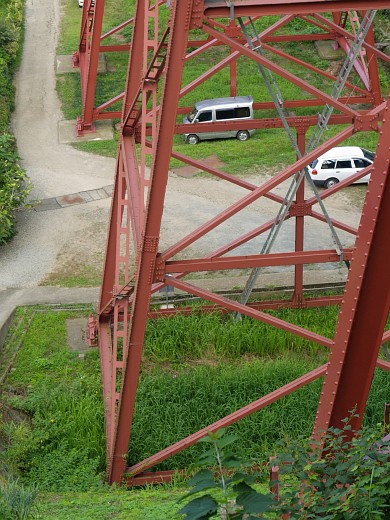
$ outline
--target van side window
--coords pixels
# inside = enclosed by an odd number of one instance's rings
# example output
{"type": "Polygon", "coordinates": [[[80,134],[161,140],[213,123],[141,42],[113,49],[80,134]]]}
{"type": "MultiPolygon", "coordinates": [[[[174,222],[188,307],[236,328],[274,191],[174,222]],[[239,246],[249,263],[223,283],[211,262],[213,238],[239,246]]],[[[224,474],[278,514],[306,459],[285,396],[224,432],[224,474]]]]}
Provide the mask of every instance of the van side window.
{"type": "Polygon", "coordinates": [[[212,121],[212,111],[203,111],[198,114],[197,118],[199,122],[203,122],[212,121]]]}
{"type": "Polygon", "coordinates": [[[216,120],[234,119],[234,109],[222,109],[218,110],[217,108],[216,113],[216,120]]]}
{"type": "Polygon", "coordinates": [[[249,107],[240,107],[234,109],[234,117],[237,118],[249,118],[250,116],[250,111],[249,107]]]}
{"type": "Polygon", "coordinates": [[[351,160],[338,160],[337,163],[337,168],[352,168],[352,165],[351,160]]]}
{"type": "Polygon", "coordinates": [[[230,109],[217,109],[216,112],[216,120],[220,120],[245,118],[249,118],[250,116],[250,111],[249,107],[236,107],[238,108],[230,109]]]}
{"type": "Polygon", "coordinates": [[[334,169],[336,161],[334,160],[324,160],[321,169],[334,169]]]}
{"type": "Polygon", "coordinates": [[[368,161],[369,160],[358,158],[353,158],[354,163],[356,168],[364,168],[372,164],[368,161]]]}

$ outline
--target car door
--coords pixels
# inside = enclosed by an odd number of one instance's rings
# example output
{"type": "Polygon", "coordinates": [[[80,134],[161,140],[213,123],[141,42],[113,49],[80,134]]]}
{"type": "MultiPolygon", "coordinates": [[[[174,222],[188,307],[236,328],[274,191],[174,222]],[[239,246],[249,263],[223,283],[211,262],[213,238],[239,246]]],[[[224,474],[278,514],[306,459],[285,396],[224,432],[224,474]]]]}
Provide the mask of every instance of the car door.
{"type": "MultiPolygon", "coordinates": [[[[215,120],[220,122],[225,121],[230,121],[235,120],[235,115],[234,108],[223,108],[219,109],[216,109],[215,114],[215,120]]],[[[235,137],[237,130],[227,130],[225,131],[219,131],[216,136],[217,137],[222,138],[235,137]]]]}
{"type": "MultiPolygon", "coordinates": [[[[195,118],[194,122],[199,123],[207,123],[207,122],[211,123],[213,119],[213,117],[212,110],[202,110],[200,111],[199,111],[195,118]]],[[[197,134],[201,140],[211,139],[215,136],[213,132],[204,132],[200,133],[198,132],[197,134]]]]}
{"type": "MultiPolygon", "coordinates": [[[[354,164],[355,166],[355,170],[358,171],[371,165],[372,164],[369,160],[361,158],[353,158],[354,164]]],[[[356,182],[359,183],[368,183],[368,182],[370,178],[370,174],[367,174],[358,181],[356,182]]]]}
{"type": "Polygon", "coordinates": [[[340,182],[346,179],[355,173],[356,171],[354,164],[353,164],[351,159],[346,159],[342,158],[344,159],[337,159],[336,164],[336,166],[334,172],[334,177],[338,179],[340,182]]]}

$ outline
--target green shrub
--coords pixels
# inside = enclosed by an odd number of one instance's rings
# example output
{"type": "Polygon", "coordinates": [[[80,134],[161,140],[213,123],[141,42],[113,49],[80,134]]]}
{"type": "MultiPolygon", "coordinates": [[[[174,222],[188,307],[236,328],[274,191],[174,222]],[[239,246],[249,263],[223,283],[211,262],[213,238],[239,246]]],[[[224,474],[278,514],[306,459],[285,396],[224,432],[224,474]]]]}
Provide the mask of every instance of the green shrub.
{"type": "Polygon", "coordinates": [[[279,452],[277,462],[282,476],[280,483],[280,497],[277,510],[282,514],[290,513],[291,520],[295,519],[308,520],[314,518],[320,518],[336,520],[379,520],[390,516],[390,469],[389,452],[390,442],[381,440],[383,433],[380,428],[352,431],[348,418],[343,420],[344,425],[342,429],[330,428],[320,442],[301,440],[285,443],[283,452],[279,452]]]}
{"type": "Polygon", "coordinates": [[[6,3],[0,2],[0,245],[10,240],[15,235],[15,212],[24,202],[29,192],[29,186],[25,172],[19,165],[14,138],[8,133],[9,129],[10,115],[14,107],[14,96],[15,90],[12,83],[13,73],[18,63],[23,35],[24,0],[10,0],[6,3]]]}
{"type": "Polygon", "coordinates": [[[15,234],[15,211],[23,205],[30,190],[30,186],[25,171],[19,166],[14,137],[9,134],[4,134],[0,136],[0,244],[3,244],[10,240],[15,234]]]}
{"type": "Polygon", "coordinates": [[[4,58],[8,62],[12,62],[15,58],[17,54],[18,46],[18,39],[19,35],[17,29],[9,19],[0,19],[0,56],[4,58]]]}
{"type": "Polygon", "coordinates": [[[206,520],[212,518],[219,512],[220,517],[229,520],[248,520],[258,518],[264,518],[263,514],[270,510],[274,502],[270,492],[262,494],[253,487],[259,475],[251,470],[251,464],[243,461],[236,449],[232,450],[231,445],[238,438],[233,435],[225,435],[225,429],[221,429],[214,433],[210,432],[198,442],[208,442],[212,447],[202,454],[198,460],[196,465],[202,468],[196,474],[188,483],[192,488],[181,500],[197,495],[179,511],[178,515],[185,515],[185,520],[206,520]]]}

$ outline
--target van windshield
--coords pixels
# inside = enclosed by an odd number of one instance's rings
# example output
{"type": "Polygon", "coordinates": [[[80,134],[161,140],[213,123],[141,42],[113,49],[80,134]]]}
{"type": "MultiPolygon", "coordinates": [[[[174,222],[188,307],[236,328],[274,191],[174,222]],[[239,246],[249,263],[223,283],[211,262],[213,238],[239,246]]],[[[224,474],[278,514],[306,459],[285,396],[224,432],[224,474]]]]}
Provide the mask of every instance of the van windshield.
{"type": "Polygon", "coordinates": [[[192,122],[194,119],[197,113],[198,112],[196,108],[194,107],[188,115],[187,117],[190,122],[192,122]]]}

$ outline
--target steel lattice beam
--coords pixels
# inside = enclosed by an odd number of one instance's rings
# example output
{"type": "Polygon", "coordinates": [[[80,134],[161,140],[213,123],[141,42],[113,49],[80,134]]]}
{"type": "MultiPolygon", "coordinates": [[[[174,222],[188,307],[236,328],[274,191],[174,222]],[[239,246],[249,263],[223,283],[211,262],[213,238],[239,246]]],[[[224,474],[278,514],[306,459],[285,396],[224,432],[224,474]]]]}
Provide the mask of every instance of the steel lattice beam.
{"type": "MultiPolygon", "coordinates": [[[[94,6],[90,0],[84,3],[81,24],[80,38],[77,52],[73,52],[73,64],[80,67],[82,99],[82,114],[78,119],[77,128],[78,136],[94,130],[94,122],[98,120],[120,118],[121,110],[111,108],[124,100],[125,92],[119,92],[114,96],[97,104],[96,99],[96,91],[99,53],[129,52],[129,44],[105,44],[105,40],[119,33],[123,28],[134,25],[135,17],[130,18],[106,32],[102,33],[105,0],[98,0],[94,6]]],[[[291,2],[284,3],[293,9],[289,13],[258,36],[264,44],[281,41],[300,41],[336,39],[341,48],[348,52],[349,42],[354,36],[338,23],[319,23],[309,15],[317,11],[343,11],[352,6],[348,3],[332,2],[291,2]],[[299,16],[315,29],[318,24],[324,32],[320,34],[314,31],[310,34],[277,34],[280,29],[287,25],[295,16],[299,16]],[[317,4],[313,11],[312,4],[317,4]]],[[[355,66],[362,78],[364,88],[354,87],[355,93],[353,97],[340,98],[341,103],[368,103],[376,106],[380,101],[380,93],[376,57],[378,53],[371,49],[367,51],[368,70],[364,71],[357,61],[355,66]]],[[[236,16],[266,16],[270,14],[282,14],[284,2],[265,3],[256,1],[248,2],[236,0],[236,16]]],[[[230,70],[230,96],[237,94],[237,80],[236,61],[238,54],[232,50],[231,55],[183,90],[182,96],[222,68],[228,66],[230,70]]],[[[204,40],[193,39],[187,44],[192,50],[186,54],[186,60],[194,59],[213,46],[223,44],[220,40],[210,35],[204,40]]],[[[210,24],[225,2],[206,1],[198,3],[197,9],[208,13],[210,24]]],[[[236,23],[232,20],[228,25],[214,24],[214,29],[222,28],[227,36],[233,33],[236,40],[238,36],[236,23]]],[[[287,100],[286,108],[309,106],[313,104],[313,100],[287,100]]],[[[165,4],[164,0],[147,0],[150,12],[165,4]]],[[[377,4],[369,6],[367,1],[354,3],[354,9],[374,8],[377,4]]],[[[292,63],[298,63],[297,58],[284,53],[284,57],[292,63]]],[[[256,109],[270,109],[269,104],[257,103],[256,109]]],[[[318,68],[317,73],[327,77],[332,76],[318,68]]],[[[366,44],[374,43],[372,30],[366,44]]],[[[272,52],[282,52],[270,46],[264,46],[272,52]]],[[[301,67],[314,68],[309,64],[301,62],[301,67]]],[[[294,122],[292,126],[298,127],[300,122],[294,122]]]]}
{"type": "MultiPolygon", "coordinates": [[[[122,123],[98,323],[106,422],[108,465],[107,475],[110,482],[119,482],[123,476],[131,483],[161,482],[170,478],[170,472],[144,473],[148,469],[194,443],[208,430],[214,430],[231,424],[326,374],[323,395],[319,408],[316,428],[337,425],[353,405],[363,414],[374,367],[390,370],[390,363],[377,359],[379,345],[388,338],[390,332],[384,332],[384,322],[389,310],[389,284],[385,284],[378,273],[385,273],[389,246],[386,242],[385,223],[389,221],[390,202],[387,170],[390,158],[386,117],[390,104],[376,94],[371,96],[368,110],[353,108],[340,98],[336,100],[267,58],[253,52],[237,34],[231,22],[224,25],[213,19],[226,10],[224,2],[189,0],[171,1],[169,27],[163,36],[156,30],[151,37],[150,27],[158,27],[158,10],[150,12],[149,3],[139,0],[136,5],[135,21],[122,114],[122,123]],[[244,407],[127,469],[126,458],[131,431],[147,319],[162,315],[171,315],[178,311],[172,308],[159,312],[150,310],[151,296],[164,286],[171,286],[210,302],[202,311],[237,312],[315,342],[330,350],[330,362],[244,407]],[[241,56],[246,56],[308,92],[318,106],[329,103],[342,113],[333,115],[329,124],[342,122],[348,126],[321,145],[261,184],[257,185],[178,153],[172,150],[174,134],[186,129],[176,121],[181,97],[241,56]],[[320,201],[308,196],[302,183],[285,219],[295,222],[291,250],[260,255],[255,248],[250,254],[234,254],[237,248],[243,246],[250,248],[252,239],[265,236],[275,222],[276,216],[256,224],[234,237],[226,236],[223,243],[213,247],[203,256],[192,253],[190,247],[254,204],[271,201],[277,208],[285,203],[285,199],[274,191],[322,153],[342,143],[355,133],[362,130],[381,131],[381,136],[360,229],[331,217],[334,227],[350,234],[355,243],[342,251],[343,259],[351,262],[351,269],[335,339],[329,339],[270,315],[265,310],[289,305],[295,307],[318,306],[340,302],[338,297],[305,298],[303,292],[304,278],[303,265],[333,262],[341,257],[336,249],[306,249],[304,240],[307,220],[325,221],[324,215],[313,207],[320,201]],[[162,246],[162,225],[171,157],[196,166],[238,190],[236,201],[204,222],[198,223],[175,242],[162,246]],[[213,270],[224,271],[290,264],[294,269],[294,290],[291,300],[244,304],[188,282],[186,274],[213,270]],[[182,86],[183,68],[187,65],[191,31],[202,28],[207,38],[207,46],[222,43],[230,49],[228,57],[191,84],[182,86]],[[151,157],[150,174],[146,164],[147,154],[151,157]],[[373,347],[361,348],[361,338],[373,347]],[[369,306],[369,320],[362,319],[369,306]]],[[[235,15],[240,16],[240,9],[252,17],[271,9],[273,13],[288,12],[293,6],[295,15],[304,17],[308,14],[333,30],[339,26],[333,21],[316,14],[316,10],[334,12],[349,10],[351,1],[287,2],[236,1],[235,15]]],[[[305,151],[306,131],[317,122],[315,116],[285,118],[289,125],[296,129],[299,151],[305,151]]],[[[322,201],[368,172],[363,169],[352,178],[320,194],[322,201]]],[[[385,6],[379,2],[354,2],[354,9],[385,6]]],[[[283,16],[278,24],[263,33],[265,37],[275,36],[273,30],[287,23],[290,17],[283,16]]],[[[223,129],[224,123],[212,125],[202,124],[202,131],[223,129]]],[[[379,57],[370,35],[364,47],[379,57]]],[[[267,125],[261,119],[254,122],[260,128],[267,125]]],[[[339,27],[340,34],[347,39],[345,28],[339,27]]],[[[273,119],[271,124],[280,128],[280,121],[273,119]]],[[[183,307],[180,312],[187,314],[192,310],[183,307]]]]}

